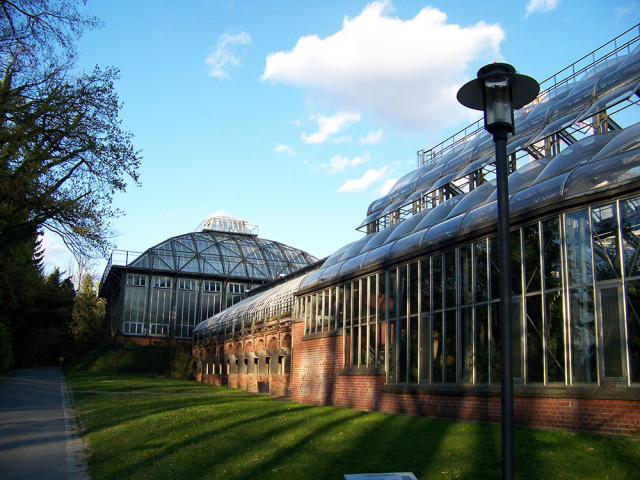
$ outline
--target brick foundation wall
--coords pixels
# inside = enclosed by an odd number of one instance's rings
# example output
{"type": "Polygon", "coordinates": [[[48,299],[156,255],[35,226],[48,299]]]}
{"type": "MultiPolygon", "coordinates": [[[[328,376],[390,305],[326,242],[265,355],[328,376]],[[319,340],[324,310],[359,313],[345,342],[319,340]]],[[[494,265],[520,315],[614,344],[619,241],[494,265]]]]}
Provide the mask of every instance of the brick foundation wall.
{"type": "MultiPolygon", "coordinates": [[[[500,395],[477,395],[433,394],[384,391],[384,375],[378,374],[354,375],[340,375],[342,360],[342,336],[332,336],[302,340],[303,323],[295,323],[293,327],[293,353],[291,383],[291,395],[294,402],[324,405],[332,405],[360,409],[471,421],[500,422],[500,395]]],[[[521,396],[514,399],[515,419],[516,424],[538,428],[555,428],[571,430],[585,430],[612,434],[631,435],[640,428],[640,400],[630,400],[587,398],[546,398],[521,396]]]]}

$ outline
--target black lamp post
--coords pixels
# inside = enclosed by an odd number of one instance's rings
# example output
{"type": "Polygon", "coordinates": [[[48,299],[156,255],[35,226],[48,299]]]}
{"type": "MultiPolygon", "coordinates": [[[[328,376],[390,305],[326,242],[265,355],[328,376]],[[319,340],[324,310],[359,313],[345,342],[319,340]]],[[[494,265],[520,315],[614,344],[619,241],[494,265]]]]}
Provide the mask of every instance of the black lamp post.
{"type": "Polygon", "coordinates": [[[514,416],[513,385],[513,331],[511,311],[512,298],[511,252],[508,183],[508,167],[506,143],[509,133],[515,133],[513,109],[520,108],[534,100],[540,91],[539,84],[533,78],[515,73],[515,68],[509,64],[496,63],[483,66],[478,72],[478,78],[467,83],[458,91],[457,98],[460,103],[472,109],[484,111],[485,129],[492,134],[495,143],[498,211],[499,283],[500,297],[501,345],[502,370],[501,377],[502,462],[502,479],[512,480],[514,476],[514,431],[513,420],[514,416]]]}

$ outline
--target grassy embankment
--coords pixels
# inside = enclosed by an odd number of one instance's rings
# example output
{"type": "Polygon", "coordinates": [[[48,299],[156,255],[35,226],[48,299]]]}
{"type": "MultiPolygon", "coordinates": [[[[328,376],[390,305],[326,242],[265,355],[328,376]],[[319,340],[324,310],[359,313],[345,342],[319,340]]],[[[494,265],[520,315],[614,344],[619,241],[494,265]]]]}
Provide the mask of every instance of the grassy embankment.
{"type": "MultiPolygon", "coordinates": [[[[148,376],[69,372],[68,377],[91,449],[89,465],[92,480],[123,478],[163,478],[288,479],[339,479],[346,473],[396,472],[411,471],[420,479],[500,479],[500,426],[455,422],[400,415],[297,404],[227,389],[201,385],[193,382],[148,376]],[[104,393],[82,393],[95,390],[104,393]]],[[[516,479],[636,479],[640,470],[640,443],[636,439],[607,437],[578,433],[516,429],[516,479]]]]}

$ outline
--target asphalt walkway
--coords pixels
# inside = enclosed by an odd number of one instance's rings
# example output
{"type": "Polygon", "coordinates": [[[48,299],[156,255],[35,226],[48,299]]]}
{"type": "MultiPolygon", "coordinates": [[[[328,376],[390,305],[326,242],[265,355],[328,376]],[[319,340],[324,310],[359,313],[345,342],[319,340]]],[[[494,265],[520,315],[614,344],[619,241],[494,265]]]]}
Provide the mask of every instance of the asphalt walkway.
{"type": "Polygon", "coordinates": [[[23,480],[40,479],[54,480],[63,479],[88,479],[82,451],[82,442],[78,436],[74,417],[71,410],[72,404],[72,397],[58,368],[31,368],[12,371],[5,377],[0,379],[0,478],[7,480],[19,479],[23,480]]]}

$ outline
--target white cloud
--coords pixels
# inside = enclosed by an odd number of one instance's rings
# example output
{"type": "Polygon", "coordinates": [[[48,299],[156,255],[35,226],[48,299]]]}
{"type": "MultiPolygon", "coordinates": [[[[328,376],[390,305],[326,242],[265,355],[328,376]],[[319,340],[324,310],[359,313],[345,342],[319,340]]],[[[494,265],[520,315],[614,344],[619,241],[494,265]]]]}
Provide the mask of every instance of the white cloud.
{"type": "Polygon", "coordinates": [[[224,34],[220,36],[214,51],[206,58],[206,62],[210,67],[209,75],[221,79],[228,77],[226,69],[229,65],[238,66],[242,64],[234,52],[237,45],[245,45],[251,43],[251,36],[244,31],[237,35],[224,34]]]}
{"type": "Polygon", "coordinates": [[[374,145],[380,142],[380,141],[382,137],[382,129],[380,129],[376,131],[370,131],[368,135],[359,139],[359,142],[363,144],[369,144],[374,145]]]}
{"type": "Polygon", "coordinates": [[[430,128],[442,128],[447,121],[454,123],[464,118],[466,109],[457,103],[456,94],[459,87],[476,74],[469,69],[500,58],[499,46],[505,35],[500,26],[481,23],[467,27],[447,23],[446,15],[434,7],[424,7],[413,19],[405,20],[390,16],[394,8],[389,0],[371,2],[356,18],[344,18],[342,29],[326,38],[311,35],[300,38],[292,50],[272,53],[267,56],[262,80],[302,86],[339,105],[340,109],[371,113],[375,120],[420,132],[430,128]]]}
{"type": "Polygon", "coordinates": [[[337,191],[338,192],[358,193],[365,190],[373,183],[383,177],[388,167],[383,167],[380,169],[371,169],[364,173],[359,179],[349,180],[342,185],[337,191]]]}
{"type": "Polygon", "coordinates": [[[317,120],[319,131],[309,136],[305,133],[302,133],[301,139],[307,143],[317,144],[324,142],[331,136],[348,127],[350,124],[359,122],[361,117],[360,114],[342,112],[330,117],[321,116],[317,118],[317,120]]]}
{"type": "Polygon", "coordinates": [[[330,165],[331,166],[327,165],[328,173],[335,173],[344,171],[348,167],[354,167],[358,165],[366,163],[370,160],[370,156],[368,152],[365,152],[362,156],[358,156],[350,160],[346,157],[343,157],[339,155],[334,156],[330,161],[330,165]]]}
{"type": "Polygon", "coordinates": [[[226,210],[222,209],[221,209],[208,216],[207,218],[225,216],[229,216],[229,214],[226,210]]]}
{"type": "Polygon", "coordinates": [[[288,146],[284,144],[281,144],[275,148],[275,152],[281,153],[285,153],[289,155],[294,156],[295,154],[295,152],[288,146]]]}
{"type": "Polygon", "coordinates": [[[299,126],[301,125],[301,121],[298,119],[292,122],[295,126],[299,126]]]}
{"type": "Polygon", "coordinates": [[[558,7],[559,0],[529,0],[527,4],[526,11],[528,17],[531,13],[539,12],[548,12],[553,10],[558,7]]]}
{"type": "Polygon", "coordinates": [[[398,180],[397,178],[393,179],[390,179],[386,181],[385,182],[381,187],[373,192],[377,194],[381,197],[387,194],[394,185],[395,185],[398,180]]]}

